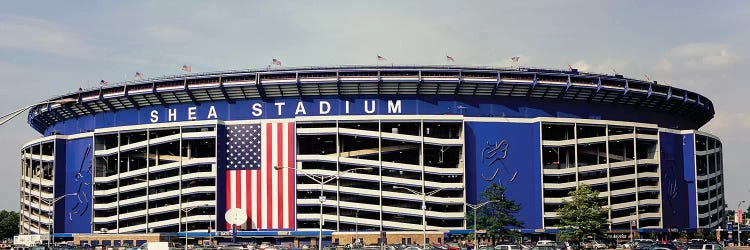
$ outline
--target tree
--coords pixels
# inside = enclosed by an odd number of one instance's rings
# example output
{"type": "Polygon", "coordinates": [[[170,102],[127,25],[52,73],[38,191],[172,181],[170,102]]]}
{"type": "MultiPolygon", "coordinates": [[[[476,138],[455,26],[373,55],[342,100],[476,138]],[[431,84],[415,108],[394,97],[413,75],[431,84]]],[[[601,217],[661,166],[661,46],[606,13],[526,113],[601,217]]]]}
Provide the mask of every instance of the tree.
{"type": "MultiPolygon", "coordinates": [[[[495,183],[493,183],[482,192],[481,196],[484,201],[497,201],[488,204],[477,210],[477,228],[485,229],[488,235],[493,241],[513,238],[519,236],[519,232],[513,230],[513,228],[519,228],[524,224],[515,218],[515,214],[520,210],[520,206],[512,200],[505,199],[505,188],[495,183]]],[[[467,220],[473,222],[473,213],[468,213],[467,220]]]]}
{"type": "Polygon", "coordinates": [[[686,231],[682,230],[680,232],[679,230],[678,238],[685,240],[689,239],[688,238],[688,233],[686,231]]]}
{"type": "Polygon", "coordinates": [[[559,220],[563,231],[569,234],[569,238],[575,241],[583,241],[587,236],[600,237],[605,236],[606,226],[608,222],[608,209],[601,206],[598,201],[598,196],[599,192],[591,189],[589,185],[583,184],[578,186],[577,190],[571,191],[568,198],[563,200],[563,206],[557,210],[559,220]]]}
{"type": "Polygon", "coordinates": [[[14,211],[10,211],[2,210],[0,213],[0,239],[4,239],[11,238],[19,233],[19,214],[14,211]]]}

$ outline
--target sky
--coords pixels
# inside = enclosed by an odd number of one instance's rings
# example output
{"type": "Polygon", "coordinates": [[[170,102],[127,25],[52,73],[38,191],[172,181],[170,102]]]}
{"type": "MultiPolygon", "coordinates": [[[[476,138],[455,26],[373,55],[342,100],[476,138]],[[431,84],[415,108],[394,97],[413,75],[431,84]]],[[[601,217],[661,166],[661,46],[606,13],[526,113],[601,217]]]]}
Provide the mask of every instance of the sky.
{"type": "MultiPolygon", "coordinates": [[[[750,150],[750,113],[746,100],[750,84],[743,72],[750,66],[750,1],[492,1],[122,1],[4,1],[0,10],[0,113],[8,113],[21,107],[82,88],[96,87],[101,79],[114,83],[133,79],[136,71],[148,77],[179,74],[182,64],[190,65],[197,72],[267,67],[275,57],[286,66],[310,66],[375,64],[377,54],[398,65],[446,64],[446,55],[451,55],[459,65],[510,66],[512,56],[519,56],[522,66],[565,69],[569,63],[582,71],[611,74],[615,71],[630,78],[645,79],[646,75],[657,82],[701,93],[713,101],[717,116],[700,130],[719,136],[723,142],[726,198],[729,209],[735,209],[741,200],[750,200],[750,170],[744,163],[743,150],[750,150]]],[[[0,175],[0,201],[0,208],[18,211],[20,146],[42,136],[26,125],[25,114],[0,127],[0,164],[5,174],[0,175]]]]}

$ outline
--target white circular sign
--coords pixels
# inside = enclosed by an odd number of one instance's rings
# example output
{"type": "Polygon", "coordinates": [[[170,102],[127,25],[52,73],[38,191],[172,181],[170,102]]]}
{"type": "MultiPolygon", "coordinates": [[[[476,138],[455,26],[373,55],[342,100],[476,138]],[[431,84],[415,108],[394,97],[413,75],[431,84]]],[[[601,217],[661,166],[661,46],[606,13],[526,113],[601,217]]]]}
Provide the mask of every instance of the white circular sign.
{"type": "Polygon", "coordinates": [[[245,211],[243,209],[237,208],[230,208],[225,214],[225,218],[228,223],[236,225],[241,225],[245,223],[247,219],[247,215],[245,211]]]}

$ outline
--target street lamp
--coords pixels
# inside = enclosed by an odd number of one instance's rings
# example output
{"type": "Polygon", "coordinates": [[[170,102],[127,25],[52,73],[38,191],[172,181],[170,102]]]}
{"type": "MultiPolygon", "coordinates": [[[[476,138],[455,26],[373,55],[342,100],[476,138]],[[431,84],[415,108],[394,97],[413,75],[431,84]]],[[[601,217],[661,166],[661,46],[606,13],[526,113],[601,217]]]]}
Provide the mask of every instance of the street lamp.
{"type": "Polygon", "coordinates": [[[359,242],[358,233],[358,214],[360,210],[358,208],[355,213],[355,239],[354,243],[361,243],[359,242]]]}
{"type": "Polygon", "coordinates": [[[12,112],[4,115],[0,117],[0,125],[2,125],[6,123],[16,117],[20,114],[36,106],[46,104],[64,104],[68,103],[75,102],[78,100],[74,98],[65,98],[65,99],[46,101],[23,107],[12,112]]]}
{"type": "Polygon", "coordinates": [[[189,220],[188,216],[189,212],[196,208],[197,208],[208,205],[209,204],[200,204],[195,206],[182,208],[181,210],[185,212],[185,236],[185,250],[187,250],[188,244],[188,224],[189,220]]]}
{"type": "Polygon", "coordinates": [[[416,195],[420,195],[422,196],[422,200],[423,220],[423,246],[425,247],[427,246],[426,233],[426,197],[429,197],[444,189],[445,188],[442,188],[425,193],[426,192],[420,192],[409,188],[397,186],[393,186],[393,189],[403,189],[408,191],[416,195]]]}
{"type": "MultiPolygon", "coordinates": [[[[738,231],[737,242],[738,246],[741,246],[741,227],[742,221],[739,221],[737,222],[738,226],[738,231]]],[[[737,206],[737,210],[735,210],[735,213],[739,213],[741,212],[740,210],[740,206],[747,201],[743,200],[739,202],[737,206]]],[[[737,218],[739,219],[742,218],[742,214],[738,214],[737,218]]]]}
{"type": "Polygon", "coordinates": [[[324,195],[324,185],[334,180],[339,179],[342,175],[359,170],[371,171],[373,168],[367,167],[349,169],[345,171],[341,171],[337,173],[332,175],[320,174],[313,174],[308,172],[301,169],[289,167],[274,166],[274,170],[280,170],[286,168],[293,170],[300,173],[314,181],[320,185],[321,192],[319,197],[320,205],[319,235],[318,248],[319,250],[322,249],[322,245],[323,215],[323,205],[327,198],[324,195]]]}
{"type": "Polygon", "coordinates": [[[482,203],[476,204],[472,204],[466,203],[467,206],[473,209],[474,221],[474,239],[476,242],[475,247],[479,247],[478,243],[479,243],[477,235],[477,210],[482,207],[490,203],[496,202],[500,202],[500,200],[489,200],[491,201],[486,201],[482,203]]]}
{"type": "Polygon", "coordinates": [[[53,199],[43,199],[45,198],[39,199],[41,204],[41,202],[43,202],[47,204],[50,208],[51,211],[47,214],[51,217],[51,223],[48,223],[48,232],[50,236],[50,238],[48,241],[48,245],[49,247],[53,241],[54,243],[54,226],[51,225],[54,223],[54,209],[53,207],[55,203],[59,201],[68,196],[75,195],[79,195],[76,193],[70,193],[58,197],[53,199]]]}

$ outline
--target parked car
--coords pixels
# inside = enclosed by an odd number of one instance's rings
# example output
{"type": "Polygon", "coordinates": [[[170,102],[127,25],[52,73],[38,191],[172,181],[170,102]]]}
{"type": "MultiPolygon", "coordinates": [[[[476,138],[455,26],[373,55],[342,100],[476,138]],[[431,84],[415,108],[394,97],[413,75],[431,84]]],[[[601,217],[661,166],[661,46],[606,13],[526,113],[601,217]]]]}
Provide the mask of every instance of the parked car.
{"type": "Polygon", "coordinates": [[[535,246],[530,249],[532,250],[558,250],[553,246],[535,246]]]}
{"type": "Polygon", "coordinates": [[[521,248],[519,245],[501,244],[502,245],[497,245],[493,248],[496,250],[521,250],[521,248]]]}
{"type": "Polygon", "coordinates": [[[677,246],[671,243],[655,243],[657,244],[653,244],[650,249],[653,250],[663,249],[672,250],[681,250],[677,246]]]}
{"type": "Polygon", "coordinates": [[[556,245],[555,241],[547,240],[541,240],[536,243],[536,246],[544,246],[555,247],[556,245]]]}
{"type": "Polygon", "coordinates": [[[595,241],[591,242],[591,248],[594,249],[607,249],[608,247],[607,245],[601,242],[600,242],[595,241]]]}
{"type": "Polygon", "coordinates": [[[724,247],[718,244],[690,244],[687,249],[688,250],[724,250],[724,247]]]}

